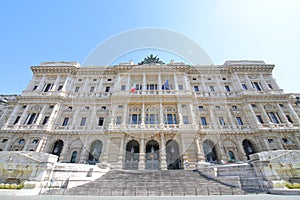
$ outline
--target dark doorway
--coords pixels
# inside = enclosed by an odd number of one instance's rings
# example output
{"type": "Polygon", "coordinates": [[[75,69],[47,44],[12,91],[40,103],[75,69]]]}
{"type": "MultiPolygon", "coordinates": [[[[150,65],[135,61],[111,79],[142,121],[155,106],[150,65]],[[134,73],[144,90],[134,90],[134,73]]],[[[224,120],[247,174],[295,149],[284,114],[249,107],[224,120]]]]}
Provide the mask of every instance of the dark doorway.
{"type": "Polygon", "coordinates": [[[59,158],[62,151],[63,145],[64,144],[62,140],[59,140],[55,142],[52,152],[52,154],[57,155],[59,158]]]}
{"type": "Polygon", "coordinates": [[[205,157],[206,162],[208,162],[212,163],[217,162],[217,157],[216,153],[215,146],[210,140],[206,140],[203,142],[203,146],[205,157]]]}
{"type": "Polygon", "coordinates": [[[139,144],[136,140],[132,140],[128,142],[126,146],[125,164],[125,169],[132,170],[138,169],[139,155],[139,144]]]}
{"type": "Polygon", "coordinates": [[[146,145],[146,169],[151,169],[153,170],[158,169],[160,168],[159,155],[159,143],[154,140],[150,140],[146,145]]]}
{"type": "Polygon", "coordinates": [[[183,169],[182,160],[182,158],[180,154],[178,143],[174,140],[168,140],[166,144],[166,151],[167,165],[167,169],[170,170],[174,170],[183,169]]]}
{"type": "Polygon", "coordinates": [[[93,142],[90,149],[88,160],[87,162],[90,164],[94,164],[93,165],[99,162],[100,161],[100,157],[102,150],[102,142],[99,140],[97,140],[93,142]]]}
{"type": "Polygon", "coordinates": [[[253,146],[253,145],[250,141],[246,139],[247,140],[244,140],[242,144],[243,144],[243,147],[248,160],[250,160],[249,154],[250,155],[252,154],[255,153],[253,146]]]}

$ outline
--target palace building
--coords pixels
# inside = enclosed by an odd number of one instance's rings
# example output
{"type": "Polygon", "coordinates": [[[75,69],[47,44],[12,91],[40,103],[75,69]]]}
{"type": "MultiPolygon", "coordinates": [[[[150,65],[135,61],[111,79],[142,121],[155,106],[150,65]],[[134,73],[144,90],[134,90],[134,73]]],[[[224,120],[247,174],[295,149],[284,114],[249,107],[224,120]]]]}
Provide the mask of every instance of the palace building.
{"type": "Polygon", "coordinates": [[[278,85],[272,75],[274,65],[259,61],[227,61],[222,65],[201,66],[172,62],[166,64],[151,55],[138,64],[132,62],[111,66],[81,66],[76,62],[45,62],[31,68],[33,76],[29,84],[21,94],[1,102],[0,123],[0,151],[32,151],[57,155],[60,163],[83,163],[87,164],[106,163],[116,169],[162,170],[173,169],[194,169],[199,164],[207,162],[214,163],[222,163],[247,162],[250,154],[274,150],[300,150],[300,103],[299,94],[286,94],[278,85]]]}

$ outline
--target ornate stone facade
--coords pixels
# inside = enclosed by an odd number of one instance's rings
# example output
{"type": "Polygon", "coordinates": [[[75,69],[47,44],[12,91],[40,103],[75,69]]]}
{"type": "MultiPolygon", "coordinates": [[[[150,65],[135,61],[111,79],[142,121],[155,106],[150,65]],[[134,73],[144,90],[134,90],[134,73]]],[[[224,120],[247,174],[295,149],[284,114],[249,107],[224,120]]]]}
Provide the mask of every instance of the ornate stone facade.
{"type": "Polygon", "coordinates": [[[172,62],[168,64],[156,63],[141,64],[125,63],[114,66],[82,66],[74,62],[49,62],[30,67],[33,73],[32,79],[22,94],[10,100],[1,114],[0,123],[0,150],[5,151],[33,151],[53,154],[58,156],[60,162],[97,164],[97,162],[108,163],[114,168],[123,169],[194,169],[198,163],[209,162],[246,162],[251,154],[269,150],[300,149],[300,121],[299,94],[286,94],[278,86],[272,75],[274,65],[266,64],[262,61],[226,61],[224,65],[204,66],[194,66],[172,62]]]}

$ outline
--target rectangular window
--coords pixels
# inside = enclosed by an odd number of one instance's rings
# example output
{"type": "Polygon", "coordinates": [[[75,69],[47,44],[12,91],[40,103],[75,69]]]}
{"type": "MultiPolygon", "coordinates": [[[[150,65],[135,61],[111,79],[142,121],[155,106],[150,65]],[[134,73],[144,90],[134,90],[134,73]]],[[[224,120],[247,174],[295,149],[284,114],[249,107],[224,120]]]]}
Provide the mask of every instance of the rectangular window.
{"type": "Polygon", "coordinates": [[[259,82],[252,82],[253,86],[257,91],[261,91],[262,90],[259,82]]]}
{"type": "Polygon", "coordinates": [[[233,110],[237,110],[237,106],[233,105],[232,108],[233,110]]]}
{"type": "Polygon", "coordinates": [[[37,115],[36,113],[32,113],[29,118],[28,123],[27,121],[27,125],[33,124],[35,121],[35,119],[37,115]]]}
{"type": "Polygon", "coordinates": [[[242,87],[244,90],[248,90],[247,85],[244,83],[242,83],[242,87]]]}
{"type": "Polygon", "coordinates": [[[50,116],[45,116],[44,121],[43,119],[42,125],[44,125],[48,123],[49,117],[50,116]]]}
{"type": "Polygon", "coordinates": [[[181,90],[183,90],[183,85],[178,85],[178,89],[181,90]]]}
{"type": "Polygon", "coordinates": [[[165,124],[177,124],[177,122],[176,115],[174,114],[166,114],[165,117],[165,124]]]}
{"type": "Polygon", "coordinates": [[[157,90],[157,84],[148,84],[147,86],[147,90],[157,90]]]}
{"type": "Polygon", "coordinates": [[[275,141],[272,139],[268,139],[268,143],[273,143],[275,141]]]}
{"type": "Polygon", "coordinates": [[[118,125],[122,123],[122,117],[121,116],[117,116],[116,121],[117,126],[118,125]]]}
{"type": "Polygon", "coordinates": [[[86,118],[82,118],[81,121],[80,126],[84,126],[86,123],[86,118]]]}
{"type": "Polygon", "coordinates": [[[215,90],[213,86],[209,86],[211,92],[214,92],[215,90]]]}
{"type": "Polygon", "coordinates": [[[121,90],[124,91],[126,90],[126,85],[121,85],[121,90]]]}
{"type": "Polygon", "coordinates": [[[293,123],[293,122],[289,115],[286,115],[286,117],[288,121],[288,122],[293,123]]]}
{"type": "Polygon", "coordinates": [[[280,123],[277,117],[274,112],[270,112],[268,113],[270,118],[273,123],[279,124],[280,123]]]}
{"type": "Polygon", "coordinates": [[[38,141],[40,141],[36,139],[31,142],[34,144],[38,144],[38,141]]]}
{"type": "Polygon", "coordinates": [[[109,86],[105,88],[105,92],[110,92],[110,87],[109,86]]]}
{"type": "Polygon", "coordinates": [[[198,86],[194,86],[194,90],[195,92],[199,92],[199,87],[198,86]]]}
{"type": "Polygon", "coordinates": [[[205,108],[202,106],[198,106],[199,111],[200,110],[203,110],[205,108]]]}
{"type": "Polygon", "coordinates": [[[103,126],[104,122],[104,118],[102,117],[100,117],[98,121],[98,126],[103,126]]]}
{"type": "Polygon", "coordinates": [[[219,121],[220,125],[224,126],[225,124],[224,118],[223,117],[219,117],[219,121]]]}
{"type": "Polygon", "coordinates": [[[94,92],[95,88],[95,87],[92,86],[90,89],[90,92],[94,92]]]}
{"type": "Polygon", "coordinates": [[[144,123],[149,124],[158,124],[158,114],[146,114],[146,122],[144,123]]]}
{"type": "Polygon", "coordinates": [[[205,117],[201,117],[200,120],[201,120],[201,124],[204,126],[207,126],[207,122],[205,117]]]}
{"type": "Polygon", "coordinates": [[[228,93],[230,91],[230,87],[229,86],[225,86],[225,89],[228,93]]]}
{"type": "Polygon", "coordinates": [[[38,87],[39,86],[35,85],[32,90],[33,91],[35,91],[38,87]]]}
{"type": "Polygon", "coordinates": [[[63,85],[59,85],[58,89],[57,90],[57,91],[61,91],[63,87],[63,85]]]}
{"type": "Polygon", "coordinates": [[[53,85],[54,84],[47,84],[44,90],[44,92],[47,92],[52,89],[53,85]]]}
{"type": "Polygon", "coordinates": [[[17,116],[14,122],[14,124],[17,124],[19,122],[20,118],[20,116],[17,116]]]}
{"type": "Polygon", "coordinates": [[[118,105],[118,108],[121,109],[123,108],[123,105],[118,105]]]}
{"type": "Polygon", "coordinates": [[[79,87],[76,87],[74,91],[75,92],[79,92],[79,87]]]}
{"type": "Polygon", "coordinates": [[[2,143],[4,143],[8,141],[9,140],[5,138],[5,139],[2,140],[2,143]]]}
{"type": "Polygon", "coordinates": [[[69,118],[64,118],[62,125],[63,126],[67,126],[68,124],[69,118]]]}
{"type": "Polygon", "coordinates": [[[258,115],[256,116],[259,124],[264,124],[263,120],[262,119],[261,115],[258,115]]]}
{"type": "Polygon", "coordinates": [[[243,125],[243,121],[242,121],[241,117],[236,117],[236,119],[238,123],[238,125],[243,125]]]}
{"type": "Polygon", "coordinates": [[[188,116],[183,116],[183,123],[185,124],[189,124],[189,120],[188,116]]]}
{"type": "Polygon", "coordinates": [[[269,83],[268,85],[269,89],[273,89],[272,85],[269,83]]]}

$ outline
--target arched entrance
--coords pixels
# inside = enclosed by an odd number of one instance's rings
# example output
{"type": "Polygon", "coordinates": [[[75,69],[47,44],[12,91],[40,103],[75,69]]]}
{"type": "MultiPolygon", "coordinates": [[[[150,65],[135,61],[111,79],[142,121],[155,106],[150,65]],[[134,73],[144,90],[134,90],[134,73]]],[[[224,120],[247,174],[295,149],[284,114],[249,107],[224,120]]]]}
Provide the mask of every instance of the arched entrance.
{"type": "Polygon", "coordinates": [[[99,140],[97,140],[93,142],[91,146],[88,159],[88,163],[91,164],[95,164],[99,162],[99,160],[102,150],[102,142],[99,140]]]}
{"type": "Polygon", "coordinates": [[[216,153],[215,146],[210,140],[206,140],[203,142],[203,146],[205,157],[205,161],[208,162],[215,162],[217,161],[217,157],[216,153]]]}
{"type": "Polygon", "coordinates": [[[56,156],[60,157],[60,155],[62,151],[63,146],[64,144],[62,140],[59,140],[55,142],[52,152],[52,154],[56,155],[56,156]]]}
{"type": "Polygon", "coordinates": [[[77,153],[78,155],[77,151],[74,151],[71,156],[70,163],[76,163],[77,161],[77,153]]]}
{"type": "Polygon", "coordinates": [[[171,170],[182,169],[183,169],[182,160],[182,158],[180,154],[179,147],[177,142],[173,140],[168,140],[166,144],[166,153],[167,165],[167,169],[171,170]]]}
{"type": "Polygon", "coordinates": [[[126,146],[125,164],[125,169],[132,170],[138,169],[139,155],[139,144],[136,140],[132,140],[128,142],[126,146]]]}
{"type": "Polygon", "coordinates": [[[249,140],[245,139],[246,140],[242,140],[244,141],[242,142],[244,150],[248,160],[250,160],[250,159],[249,155],[254,154],[252,153],[256,153],[255,152],[253,145],[249,140]]]}
{"type": "Polygon", "coordinates": [[[154,140],[150,140],[146,145],[146,164],[145,169],[152,169],[150,170],[158,169],[160,168],[159,155],[159,143],[154,140]]]}

